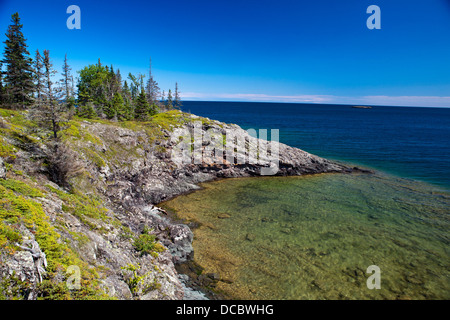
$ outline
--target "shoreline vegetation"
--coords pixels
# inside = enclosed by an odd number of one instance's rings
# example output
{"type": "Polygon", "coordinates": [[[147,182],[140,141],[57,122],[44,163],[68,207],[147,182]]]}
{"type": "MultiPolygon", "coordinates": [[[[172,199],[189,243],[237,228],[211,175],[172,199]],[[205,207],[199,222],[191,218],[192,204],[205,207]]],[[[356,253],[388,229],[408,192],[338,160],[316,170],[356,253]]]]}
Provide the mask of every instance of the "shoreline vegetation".
{"type": "MultiPolygon", "coordinates": [[[[187,293],[202,298],[200,293],[190,292],[175,269],[175,265],[190,260],[192,255],[192,233],[187,226],[169,222],[154,204],[196,188],[199,183],[219,177],[241,177],[258,175],[265,166],[256,164],[217,163],[202,145],[203,161],[199,164],[179,164],[171,160],[172,150],[184,139],[182,132],[193,132],[195,122],[200,124],[202,137],[212,128],[224,143],[226,130],[239,139],[254,145],[258,140],[239,127],[177,111],[181,104],[177,83],[173,97],[171,90],[158,96],[158,86],[151,73],[145,87],[143,75],[128,75],[130,82],[122,81],[119,71],[100,62],[88,66],[79,71],[76,96],[70,67],[66,55],[60,81],[55,81],[49,50],[37,51],[34,60],[30,59],[18,13],[12,15],[11,24],[8,28],[0,84],[0,191],[2,195],[0,210],[0,299],[182,299],[187,293]]],[[[279,175],[297,175],[321,172],[350,172],[359,171],[281,144],[279,175]]],[[[188,137],[186,143],[189,149],[195,145],[188,137]]]]}
{"type": "MultiPolygon", "coordinates": [[[[200,146],[201,163],[176,163],[173,158],[173,151],[182,141],[191,151],[195,143],[191,135],[183,136],[194,131],[198,122],[201,137],[213,130],[224,144],[228,132],[247,144],[244,149],[236,151],[235,157],[246,156],[260,141],[238,126],[188,114],[179,110],[182,105],[177,82],[174,90],[161,91],[153,77],[150,64],[147,83],[142,75],[128,75],[128,80],[123,81],[119,70],[103,65],[100,60],[80,70],[76,89],[66,55],[60,79],[56,80],[49,50],[36,51],[34,60],[30,58],[19,17],[16,12],[8,29],[0,80],[0,253],[0,299],[27,299],[31,300],[84,299],[205,299],[204,294],[194,288],[212,286],[223,279],[221,275],[206,273],[192,259],[194,254],[192,243],[194,235],[188,225],[170,219],[172,215],[155,205],[164,201],[198,189],[199,184],[217,179],[259,176],[266,165],[225,161],[225,155],[212,156],[207,144],[200,146]],[[187,267],[198,276],[194,279],[184,276],[187,267]]],[[[302,176],[323,173],[373,173],[369,170],[352,167],[316,156],[280,143],[278,176],[302,176]]],[[[227,215],[222,215],[222,221],[229,221],[227,215]]]]}

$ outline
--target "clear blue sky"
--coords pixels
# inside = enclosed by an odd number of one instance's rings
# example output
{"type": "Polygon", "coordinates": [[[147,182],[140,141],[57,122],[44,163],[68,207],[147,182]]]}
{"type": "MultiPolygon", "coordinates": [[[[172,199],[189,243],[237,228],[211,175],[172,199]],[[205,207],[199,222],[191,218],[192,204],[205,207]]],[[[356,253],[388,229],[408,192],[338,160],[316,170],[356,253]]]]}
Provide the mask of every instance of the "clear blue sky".
{"type": "Polygon", "coordinates": [[[303,102],[433,106],[450,106],[450,0],[317,0],[313,1],[257,0],[200,0],[118,1],[46,0],[32,1],[0,0],[1,41],[5,40],[5,34],[12,13],[19,12],[30,51],[49,49],[56,68],[61,69],[64,53],[68,54],[69,62],[76,71],[101,57],[102,62],[120,69],[124,78],[129,73],[146,73],[151,55],[155,78],[166,91],[178,81],[183,98],[187,100],[221,100],[303,102]],[[81,8],[81,30],[70,30],[66,27],[67,7],[74,4],[81,8]],[[374,4],[381,8],[381,30],[370,30],[366,27],[367,7],[374,4]]]}

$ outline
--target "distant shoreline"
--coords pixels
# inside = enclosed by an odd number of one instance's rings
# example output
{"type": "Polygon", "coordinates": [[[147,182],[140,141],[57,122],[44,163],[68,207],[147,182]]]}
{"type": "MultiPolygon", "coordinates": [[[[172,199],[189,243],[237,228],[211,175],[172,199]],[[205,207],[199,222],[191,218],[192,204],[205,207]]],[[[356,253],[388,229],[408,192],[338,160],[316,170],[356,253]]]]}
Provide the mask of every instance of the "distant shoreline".
{"type": "Polygon", "coordinates": [[[373,107],[369,106],[352,106],[352,108],[365,109],[370,109],[373,107]]]}

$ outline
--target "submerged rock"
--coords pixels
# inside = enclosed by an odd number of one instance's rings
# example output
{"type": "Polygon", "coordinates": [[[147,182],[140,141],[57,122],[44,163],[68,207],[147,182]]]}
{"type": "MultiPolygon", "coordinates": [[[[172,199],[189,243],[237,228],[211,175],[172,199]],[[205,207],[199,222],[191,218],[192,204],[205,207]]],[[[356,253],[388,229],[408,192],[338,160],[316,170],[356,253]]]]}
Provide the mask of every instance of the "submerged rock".
{"type": "MultiPolygon", "coordinates": [[[[164,211],[154,205],[178,195],[197,189],[199,183],[219,178],[246,177],[271,174],[276,175],[298,175],[329,172],[350,172],[358,170],[313,155],[301,150],[279,143],[278,166],[267,162],[269,156],[250,152],[265,143],[251,136],[239,126],[208,120],[200,121],[200,136],[216,135],[217,140],[206,141],[200,144],[201,161],[180,162],[175,155],[184,134],[194,131],[194,122],[190,120],[168,129],[153,131],[144,126],[137,129],[123,128],[107,123],[84,121],[78,124],[83,133],[75,139],[68,139],[67,143],[79,159],[84,175],[72,179],[71,183],[81,193],[100,200],[104,207],[102,212],[108,219],[94,218],[88,215],[83,216],[71,209],[73,204],[68,203],[73,195],[68,193],[47,178],[42,162],[45,146],[36,141],[31,149],[17,151],[14,165],[17,172],[22,170],[33,179],[37,177],[42,187],[50,186],[65,196],[61,198],[53,191],[32,200],[39,203],[53,225],[59,224],[57,231],[65,242],[71,245],[83,261],[94,268],[100,266],[107,270],[100,281],[106,293],[119,299],[181,299],[186,298],[203,299],[204,295],[188,288],[179,278],[174,265],[190,261],[193,256],[192,240],[194,235],[187,225],[173,222],[164,211]],[[210,148],[220,142],[224,142],[224,133],[233,135],[247,146],[244,150],[238,150],[236,155],[252,161],[237,163],[221,154],[216,155],[210,148]],[[133,245],[133,241],[143,231],[144,227],[151,230],[157,241],[168,250],[155,255],[141,255],[133,245]],[[126,280],[123,267],[134,265],[143,278],[142,289],[132,288],[126,280]]],[[[13,274],[34,286],[41,280],[45,270],[45,253],[33,245],[9,256],[1,255],[0,275],[3,279],[13,274]]],[[[204,276],[199,281],[212,287],[218,281],[217,277],[204,276]]],[[[0,179],[6,178],[6,166],[0,157],[0,179]]],[[[222,212],[217,218],[227,219],[232,216],[222,212]]],[[[255,236],[247,233],[246,240],[253,241],[255,236]]],[[[187,146],[190,151],[192,141],[188,135],[187,146]]],[[[274,222],[267,218],[262,222],[274,222]]],[[[216,228],[211,224],[208,228],[216,228]]],[[[31,294],[30,298],[37,298],[31,294]]]]}

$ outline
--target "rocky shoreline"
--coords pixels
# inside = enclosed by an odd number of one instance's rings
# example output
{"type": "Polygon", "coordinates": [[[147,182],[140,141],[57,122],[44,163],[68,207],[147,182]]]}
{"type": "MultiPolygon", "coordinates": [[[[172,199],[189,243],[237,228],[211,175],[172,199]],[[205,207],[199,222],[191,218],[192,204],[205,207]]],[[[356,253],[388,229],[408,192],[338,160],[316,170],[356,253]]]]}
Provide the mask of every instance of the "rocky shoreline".
{"type": "MultiPolygon", "coordinates": [[[[102,282],[108,295],[121,299],[191,299],[224,298],[210,293],[205,294],[198,288],[213,287],[214,283],[221,280],[219,274],[203,275],[200,268],[192,263],[193,253],[192,244],[193,234],[190,228],[155,205],[181,194],[197,190],[199,183],[225,178],[259,176],[267,164],[248,163],[238,164],[227,161],[217,161],[217,156],[208,152],[211,141],[200,144],[203,156],[201,163],[181,163],[173,160],[173,152],[182,138],[182,132],[192,132],[195,124],[183,114],[183,122],[160,128],[156,139],[144,130],[131,129],[108,123],[82,120],[77,129],[90,139],[71,138],[66,141],[78,155],[87,173],[83,178],[74,179],[73,183],[87,194],[93,194],[100,197],[110,216],[119,221],[121,226],[102,221],[95,221],[97,226],[94,230],[82,223],[72,214],[66,212],[60,199],[49,193],[45,198],[38,198],[47,216],[52,220],[63,219],[65,227],[58,231],[79,253],[82,258],[88,265],[99,266],[106,269],[102,282]],[[140,233],[146,228],[150,228],[157,239],[167,250],[156,256],[136,254],[129,236],[122,236],[125,228],[135,235],[140,233]],[[124,272],[124,266],[130,265],[139,266],[137,273],[143,280],[139,287],[130,288],[130,275],[124,272]],[[72,236],[74,231],[86,239],[81,241],[72,236]]],[[[330,161],[280,143],[278,176],[326,173],[348,173],[366,171],[330,161]]],[[[248,151],[258,146],[261,141],[251,136],[239,126],[193,116],[201,121],[200,135],[205,136],[212,130],[221,135],[231,132],[248,146],[242,152],[242,157],[251,157],[248,151]]],[[[22,257],[29,251],[21,251],[12,256],[7,256],[0,272],[3,277],[13,274],[36,285],[39,281],[33,266],[33,257],[22,257]]],[[[36,147],[17,152],[14,166],[38,180],[40,185],[50,185],[56,189],[64,191],[45,177],[45,168],[37,168],[30,159],[35,158],[40,149],[36,147]]],[[[0,171],[5,177],[3,160],[0,171]]],[[[26,240],[35,241],[32,235],[26,240]]]]}

